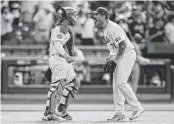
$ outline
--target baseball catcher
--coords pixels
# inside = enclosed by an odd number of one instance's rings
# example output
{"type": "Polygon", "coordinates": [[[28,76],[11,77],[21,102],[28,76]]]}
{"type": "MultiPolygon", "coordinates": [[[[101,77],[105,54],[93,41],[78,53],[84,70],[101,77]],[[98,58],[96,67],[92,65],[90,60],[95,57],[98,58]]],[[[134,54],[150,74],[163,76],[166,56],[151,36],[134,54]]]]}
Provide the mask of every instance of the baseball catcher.
{"type": "Polygon", "coordinates": [[[71,26],[75,25],[75,18],[73,17],[75,13],[76,12],[74,8],[68,7],[64,7],[60,9],[59,9],[57,13],[58,20],[56,25],[54,28],[51,32],[50,47],[49,51],[50,55],[49,62],[49,68],[47,72],[46,73],[46,77],[51,81],[51,85],[49,91],[48,91],[46,107],[42,120],[47,120],[45,121],[54,120],[64,119],[67,120],[72,120],[72,117],[67,113],[67,109],[70,103],[79,89],[80,85],[80,83],[76,77],[73,67],[71,63],[74,61],[73,54],[73,35],[71,30],[68,26],[72,25],[71,26]]]}

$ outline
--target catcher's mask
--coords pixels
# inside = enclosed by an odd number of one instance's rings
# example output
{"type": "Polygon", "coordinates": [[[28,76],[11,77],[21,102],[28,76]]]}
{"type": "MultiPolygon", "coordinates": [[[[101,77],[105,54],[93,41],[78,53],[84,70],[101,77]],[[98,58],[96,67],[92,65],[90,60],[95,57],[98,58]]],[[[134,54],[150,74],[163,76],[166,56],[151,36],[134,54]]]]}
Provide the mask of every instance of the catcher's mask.
{"type": "Polygon", "coordinates": [[[59,9],[57,13],[58,23],[60,23],[64,20],[68,20],[71,26],[72,24],[74,26],[76,23],[76,21],[75,17],[72,17],[75,15],[76,11],[74,8],[70,7],[63,7],[59,9]]]}

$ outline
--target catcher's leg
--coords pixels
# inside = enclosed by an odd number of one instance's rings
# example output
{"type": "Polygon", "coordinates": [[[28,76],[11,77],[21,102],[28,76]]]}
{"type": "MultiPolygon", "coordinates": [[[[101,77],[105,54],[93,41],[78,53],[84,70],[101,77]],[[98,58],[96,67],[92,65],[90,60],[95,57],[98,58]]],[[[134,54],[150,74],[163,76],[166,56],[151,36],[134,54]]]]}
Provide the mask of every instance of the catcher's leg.
{"type": "Polygon", "coordinates": [[[52,83],[51,86],[50,90],[48,92],[47,99],[46,110],[44,115],[50,114],[54,112],[57,104],[59,102],[60,98],[60,97],[62,94],[63,88],[62,84],[65,83],[64,79],[60,80],[59,79],[56,83],[52,83]]]}
{"type": "MultiPolygon", "coordinates": [[[[54,66],[54,68],[52,70],[52,81],[50,89],[48,92],[47,99],[46,109],[44,114],[44,118],[48,116],[52,115],[55,110],[57,104],[60,99],[60,94],[58,94],[57,89],[58,91],[58,86],[59,88],[61,84],[62,85],[63,82],[64,84],[65,79],[64,77],[66,76],[66,72],[61,70],[59,66],[54,66]]],[[[47,119],[42,119],[45,120],[47,119]]],[[[47,120],[49,120],[48,118],[47,120]]]]}
{"type": "Polygon", "coordinates": [[[61,95],[60,101],[57,107],[55,114],[58,116],[62,117],[64,119],[68,120],[72,120],[72,117],[67,113],[67,109],[70,104],[75,97],[75,95],[78,91],[80,87],[80,83],[77,78],[75,78],[67,84],[63,90],[62,97],[61,95]]]}
{"type": "Polygon", "coordinates": [[[72,101],[74,99],[75,95],[79,89],[80,87],[80,82],[76,76],[73,68],[72,65],[69,65],[69,71],[67,73],[67,77],[66,79],[67,83],[63,91],[62,95],[60,99],[60,102],[57,107],[56,111],[58,111],[55,113],[65,119],[70,120],[72,119],[70,115],[69,116],[67,112],[66,112],[69,105],[72,101]]]}
{"type": "MultiPolygon", "coordinates": [[[[68,88],[69,89],[68,93],[69,91],[69,96],[66,103],[66,109],[67,109],[69,105],[72,101],[74,99],[75,95],[79,89],[80,87],[80,81],[77,77],[74,70],[72,65],[70,63],[69,66],[69,70],[68,68],[69,72],[68,70],[66,80],[67,82],[66,87],[63,92],[63,96],[64,94],[68,88]]],[[[60,104],[63,104],[63,101],[64,97],[62,96],[60,100],[60,104]]]]}
{"type": "Polygon", "coordinates": [[[69,105],[75,97],[75,96],[78,91],[80,87],[80,82],[77,78],[76,76],[75,78],[66,85],[64,90],[63,91],[62,96],[60,100],[60,104],[58,108],[59,109],[61,109],[60,105],[61,107],[61,105],[65,107],[67,109],[69,105]]]}
{"type": "MultiPolygon", "coordinates": [[[[57,89],[56,85],[51,84],[51,86],[48,92],[47,98],[46,109],[44,113],[44,118],[43,116],[42,120],[48,120],[46,121],[52,120],[52,116],[51,116],[54,111],[53,112],[53,108],[55,108],[56,104],[56,100],[57,94],[56,89],[57,89]]],[[[58,80],[56,84],[60,84],[60,80],[58,80]]]]}

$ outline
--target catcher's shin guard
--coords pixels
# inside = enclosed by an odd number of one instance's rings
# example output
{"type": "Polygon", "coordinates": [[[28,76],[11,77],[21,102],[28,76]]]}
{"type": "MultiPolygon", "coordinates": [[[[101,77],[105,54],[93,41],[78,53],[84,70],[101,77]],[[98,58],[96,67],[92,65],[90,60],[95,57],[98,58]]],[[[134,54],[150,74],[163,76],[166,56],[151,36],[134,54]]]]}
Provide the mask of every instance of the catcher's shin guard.
{"type": "Polygon", "coordinates": [[[73,99],[74,99],[75,95],[78,91],[80,87],[80,81],[76,78],[75,78],[67,84],[64,89],[62,95],[60,99],[60,103],[58,107],[58,110],[59,112],[64,110],[65,108],[66,110],[73,99]]]}
{"type": "Polygon", "coordinates": [[[47,101],[46,109],[44,114],[45,116],[49,114],[52,114],[55,110],[57,104],[60,99],[60,95],[58,93],[58,86],[59,88],[62,83],[62,81],[60,80],[57,81],[52,83],[49,92],[48,90],[47,101]]]}

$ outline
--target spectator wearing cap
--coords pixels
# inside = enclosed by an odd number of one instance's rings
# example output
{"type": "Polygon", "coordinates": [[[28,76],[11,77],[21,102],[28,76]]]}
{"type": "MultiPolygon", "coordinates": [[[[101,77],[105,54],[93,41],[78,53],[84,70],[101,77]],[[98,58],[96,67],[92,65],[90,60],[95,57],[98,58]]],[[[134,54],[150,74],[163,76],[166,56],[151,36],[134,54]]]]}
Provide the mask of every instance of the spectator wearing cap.
{"type": "Polygon", "coordinates": [[[164,42],[164,35],[165,37],[164,30],[164,24],[163,20],[159,18],[155,18],[153,21],[154,25],[153,27],[149,29],[149,40],[152,42],[164,42]]]}
{"type": "Polygon", "coordinates": [[[169,15],[168,18],[168,23],[166,24],[164,30],[165,28],[165,35],[167,39],[168,42],[172,44],[174,44],[174,15],[169,15]]]}
{"type": "Polygon", "coordinates": [[[35,31],[35,37],[34,37],[36,41],[36,42],[40,43],[44,42],[48,42],[50,34],[50,31],[54,24],[54,15],[53,17],[54,10],[53,6],[50,4],[40,4],[40,8],[33,18],[33,20],[35,27],[34,25],[35,31]]]}
{"type": "Polygon", "coordinates": [[[174,1],[159,1],[160,3],[164,8],[166,14],[170,15],[174,15],[174,1]]]}
{"type": "Polygon", "coordinates": [[[128,23],[131,35],[131,37],[135,35],[136,33],[140,34],[143,39],[145,36],[145,23],[144,18],[140,11],[136,8],[134,8],[132,14],[133,15],[129,18],[128,23]]]}
{"type": "Polygon", "coordinates": [[[151,13],[153,18],[158,18],[163,19],[165,15],[162,5],[157,1],[152,2],[154,3],[153,6],[151,13]]]}
{"type": "Polygon", "coordinates": [[[117,21],[118,25],[122,27],[126,33],[129,39],[130,37],[131,39],[130,29],[129,31],[129,26],[123,16],[120,16],[116,18],[116,23],[117,21]]]}
{"type": "Polygon", "coordinates": [[[13,27],[14,29],[18,28],[19,23],[21,18],[20,19],[21,15],[21,2],[19,1],[10,1],[9,3],[10,11],[13,15],[14,16],[13,27]]]}
{"type": "Polygon", "coordinates": [[[121,1],[117,4],[120,4],[119,8],[117,8],[115,9],[117,17],[118,16],[123,16],[126,21],[131,15],[132,13],[132,6],[130,2],[125,2],[121,1]]]}
{"type": "Polygon", "coordinates": [[[21,4],[21,10],[22,20],[25,24],[26,22],[27,24],[32,22],[33,14],[34,16],[35,11],[37,11],[38,7],[38,1],[22,1],[21,4]]]}
{"type": "Polygon", "coordinates": [[[12,31],[13,31],[13,27],[12,26],[14,18],[12,14],[10,12],[8,6],[3,6],[1,9],[1,37],[2,43],[1,41],[2,45],[5,40],[10,40],[12,31]]]}

